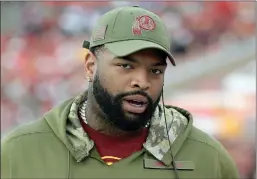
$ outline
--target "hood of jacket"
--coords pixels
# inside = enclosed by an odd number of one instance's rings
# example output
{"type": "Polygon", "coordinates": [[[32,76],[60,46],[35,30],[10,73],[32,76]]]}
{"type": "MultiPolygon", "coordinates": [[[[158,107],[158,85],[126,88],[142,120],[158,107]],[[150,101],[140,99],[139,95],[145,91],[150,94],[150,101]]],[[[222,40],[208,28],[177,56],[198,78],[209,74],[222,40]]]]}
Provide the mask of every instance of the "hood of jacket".
{"type": "MultiPolygon", "coordinates": [[[[181,108],[173,106],[167,106],[163,107],[160,103],[156,108],[150,123],[148,137],[143,145],[144,149],[156,158],[161,161],[166,165],[170,165],[172,161],[171,152],[175,156],[180,149],[192,128],[193,119],[191,114],[187,111],[181,108]],[[171,149],[169,143],[169,139],[171,144],[171,149]],[[167,130],[169,136],[167,136],[167,130]],[[165,119],[165,114],[166,116],[166,122],[165,119]],[[166,109],[163,111],[164,107],[166,109]]],[[[45,114],[45,118],[50,127],[58,138],[62,141],[70,152],[73,157],[79,162],[89,155],[89,153],[94,146],[94,143],[83,129],[80,122],[78,115],[78,109],[80,104],[87,100],[87,91],[79,95],[62,103],[45,114]]]]}

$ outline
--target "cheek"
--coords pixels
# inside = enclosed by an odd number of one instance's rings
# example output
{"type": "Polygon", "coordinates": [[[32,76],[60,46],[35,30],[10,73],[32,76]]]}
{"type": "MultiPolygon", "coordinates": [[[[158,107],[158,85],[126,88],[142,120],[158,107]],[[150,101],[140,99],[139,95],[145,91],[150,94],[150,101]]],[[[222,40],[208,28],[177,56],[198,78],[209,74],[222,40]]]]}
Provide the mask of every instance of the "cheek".
{"type": "Polygon", "coordinates": [[[163,82],[159,79],[155,79],[150,81],[151,85],[151,86],[148,91],[146,91],[150,97],[151,97],[154,102],[158,100],[160,97],[162,90],[163,82]]]}
{"type": "Polygon", "coordinates": [[[120,92],[124,92],[124,90],[126,86],[126,79],[121,75],[114,70],[106,70],[106,72],[99,73],[99,76],[100,82],[107,90],[113,94],[120,93],[120,92]]]}
{"type": "Polygon", "coordinates": [[[154,86],[153,85],[152,93],[153,95],[152,96],[154,101],[155,101],[160,97],[162,90],[162,83],[157,85],[156,82],[154,86]]]}

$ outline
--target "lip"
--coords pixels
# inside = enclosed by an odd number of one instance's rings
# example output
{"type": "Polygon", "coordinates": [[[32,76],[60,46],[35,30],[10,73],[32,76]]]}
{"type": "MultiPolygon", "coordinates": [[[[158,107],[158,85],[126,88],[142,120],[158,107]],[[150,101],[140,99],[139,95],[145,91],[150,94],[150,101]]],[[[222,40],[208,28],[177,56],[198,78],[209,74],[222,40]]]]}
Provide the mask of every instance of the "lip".
{"type": "Polygon", "coordinates": [[[124,110],[130,113],[138,114],[142,113],[146,110],[148,103],[148,99],[145,97],[141,95],[129,95],[131,96],[124,97],[123,100],[123,106],[124,110]],[[135,101],[143,103],[141,105],[137,105],[130,102],[131,101],[135,101]]]}
{"type": "Polygon", "coordinates": [[[127,101],[131,100],[132,102],[132,100],[135,101],[141,102],[145,104],[144,105],[148,104],[148,99],[145,97],[141,95],[132,95],[130,96],[124,97],[123,99],[127,101]]]}
{"type": "Polygon", "coordinates": [[[146,109],[147,108],[147,104],[139,105],[134,105],[128,101],[126,100],[124,100],[123,103],[123,109],[128,112],[130,113],[137,114],[143,113],[146,109]]]}

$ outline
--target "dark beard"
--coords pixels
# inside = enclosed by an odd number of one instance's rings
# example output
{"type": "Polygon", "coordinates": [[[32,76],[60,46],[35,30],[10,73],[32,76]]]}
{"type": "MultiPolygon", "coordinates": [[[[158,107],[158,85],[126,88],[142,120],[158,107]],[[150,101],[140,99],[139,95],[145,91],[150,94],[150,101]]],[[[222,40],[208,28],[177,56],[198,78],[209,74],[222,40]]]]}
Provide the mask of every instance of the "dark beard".
{"type": "Polygon", "coordinates": [[[97,73],[94,79],[93,84],[93,94],[99,106],[104,113],[105,115],[105,119],[112,123],[113,124],[120,129],[126,131],[134,131],[138,130],[142,128],[150,121],[153,114],[160,100],[161,94],[160,94],[158,98],[154,103],[151,98],[146,92],[142,91],[136,91],[124,93],[121,93],[114,96],[109,93],[100,83],[99,77],[97,73]],[[123,98],[132,95],[141,95],[147,98],[148,100],[148,105],[146,109],[143,113],[139,114],[125,113],[125,112],[122,108],[122,104],[123,98]]]}

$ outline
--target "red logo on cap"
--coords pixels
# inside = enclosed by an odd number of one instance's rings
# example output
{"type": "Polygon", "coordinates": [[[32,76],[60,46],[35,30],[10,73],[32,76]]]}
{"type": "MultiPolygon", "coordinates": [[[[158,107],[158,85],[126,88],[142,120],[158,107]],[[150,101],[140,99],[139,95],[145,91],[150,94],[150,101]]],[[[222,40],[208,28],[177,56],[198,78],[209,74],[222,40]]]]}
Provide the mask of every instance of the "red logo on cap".
{"type": "Polygon", "coordinates": [[[133,34],[136,35],[140,35],[142,34],[142,30],[150,31],[154,30],[156,25],[155,24],[154,20],[149,16],[145,15],[137,17],[133,24],[132,29],[133,34]]]}

